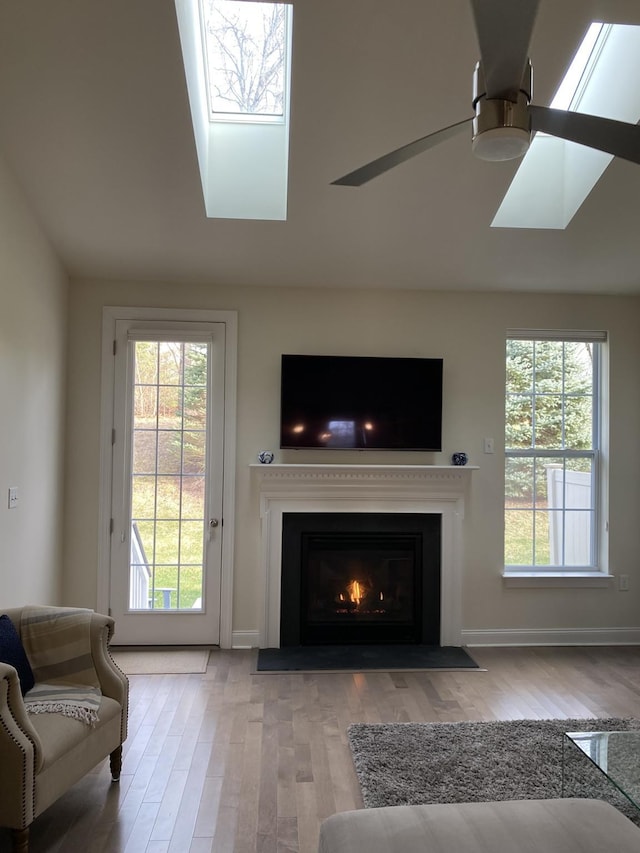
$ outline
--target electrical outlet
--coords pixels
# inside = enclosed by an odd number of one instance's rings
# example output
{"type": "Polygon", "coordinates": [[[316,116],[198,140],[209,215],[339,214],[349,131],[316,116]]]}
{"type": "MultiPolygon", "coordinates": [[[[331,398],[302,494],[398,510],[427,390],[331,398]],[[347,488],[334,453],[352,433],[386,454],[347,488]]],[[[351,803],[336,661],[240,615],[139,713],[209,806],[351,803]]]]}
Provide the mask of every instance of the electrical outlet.
{"type": "Polygon", "coordinates": [[[9,487],[8,492],[8,508],[11,509],[16,508],[18,501],[18,487],[9,487]]]}
{"type": "Polygon", "coordinates": [[[484,438],[483,445],[485,455],[486,454],[494,454],[494,442],[493,438],[484,438]]]}
{"type": "Polygon", "coordinates": [[[618,578],[618,585],[619,591],[629,591],[629,576],[626,574],[621,574],[618,578]]]}

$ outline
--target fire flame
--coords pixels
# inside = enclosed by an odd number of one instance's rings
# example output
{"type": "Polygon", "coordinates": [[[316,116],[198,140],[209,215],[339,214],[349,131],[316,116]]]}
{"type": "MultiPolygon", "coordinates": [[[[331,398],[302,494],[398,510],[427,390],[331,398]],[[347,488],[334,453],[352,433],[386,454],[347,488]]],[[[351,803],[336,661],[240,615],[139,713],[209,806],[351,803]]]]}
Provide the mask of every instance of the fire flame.
{"type": "Polygon", "coordinates": [[[356,580],[355,580],[348,584],[347,589],[351,602],[359,605],[361,601],[365,594],[365,588],[356,580]]]}

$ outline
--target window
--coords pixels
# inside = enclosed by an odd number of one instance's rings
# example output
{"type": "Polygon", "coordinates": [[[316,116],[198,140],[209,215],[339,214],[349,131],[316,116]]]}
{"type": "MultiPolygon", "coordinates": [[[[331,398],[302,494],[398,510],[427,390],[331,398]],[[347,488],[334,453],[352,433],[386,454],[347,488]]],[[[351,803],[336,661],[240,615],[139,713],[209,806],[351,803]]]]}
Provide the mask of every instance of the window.
{"type": "MultiPolygon", "coordinates": [[[[609,154],[541,133],[536,133],[492,223],[492,227],[565,229],[614,157],[609,154]]],[[[627,24],[611,24],[594,22],[590,27],[551,103],[551,107],[606,117],[635,124],[640,117],[640,89],[618,86],[619,79],[637,79],[640,72],[640,27],[627,24]]]]}
{"type": "Polygon", "coordinates": [[[175,0],[176,10],[205,208],[208,217],[230,219],[283,220],[287,219],[293,5],[245,0],[175,0]]]}
{"type": "Polygon", "coordinates": [[[288,11],[286,5],[245,0],[203,0],[201,13],[204,33],[210,115],[212,121],[225,115],[237,119],[245,115],[256,121],[259,117],[283,120],[284,115],[286,75],[288,11]]]}
{"type": "Polygon", "coordinates": [[[572,572],[598,569],[598,487],[599,483],[601,403],[600,385],[602,350],[606,335],[602,333],[512,331],[508,336],[506,350],[505,489],[505,564],[507,571],[572,572]]]}
{"type": "Polygon", "coordinates": [[[207,341],[133,339],[130,343],[133,366],[132,388],[131,521],[132,526],[129,605],[131,609],[202,609],[207,528],[206,519],[206,463],[210,345],[207,341]]]}

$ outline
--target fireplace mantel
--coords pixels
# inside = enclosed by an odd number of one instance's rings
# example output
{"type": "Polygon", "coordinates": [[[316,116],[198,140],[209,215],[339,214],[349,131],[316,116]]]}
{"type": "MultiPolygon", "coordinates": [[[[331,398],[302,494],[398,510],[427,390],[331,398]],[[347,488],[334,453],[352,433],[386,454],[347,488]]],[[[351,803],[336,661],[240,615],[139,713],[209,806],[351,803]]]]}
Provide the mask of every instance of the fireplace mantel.
{"type": "Polygon", "coordinates": [[[258,496],[261,525],[260,580],[262,595],[262,611],[259,642],[262,648],[280,646],[280,608],[282,545],[282,516],[288,512],[396,512],[437,513],[442,516],[441,593],[441,645],[461,645],[461,612],[464,502],[474,466],[338,464],[252,464],[250,468],[254,487],[258,496]]]}

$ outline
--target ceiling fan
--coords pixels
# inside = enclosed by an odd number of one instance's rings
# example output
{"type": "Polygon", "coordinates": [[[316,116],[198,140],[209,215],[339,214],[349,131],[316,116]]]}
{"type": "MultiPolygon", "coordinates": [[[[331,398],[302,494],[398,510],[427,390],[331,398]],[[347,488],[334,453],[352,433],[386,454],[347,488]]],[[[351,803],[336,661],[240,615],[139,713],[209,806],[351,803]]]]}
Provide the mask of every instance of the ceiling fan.
{"type": "Polygon", "coordinates": [[[336,185],[359,186],[459,133],[472,124],[472,152],[481,159],[496,161],[514,159],[523,155],[529,147],[532,132],[539,131],[609,153],[640,165],[640,126],[605,118],[531,104],[532,84],[532,66],[527,55],[539,0],[471,0],[481,57],[475,68],[473,82],[473,106],[475,115],[427,135],[384,155],[332,182],[336,185]]]}

